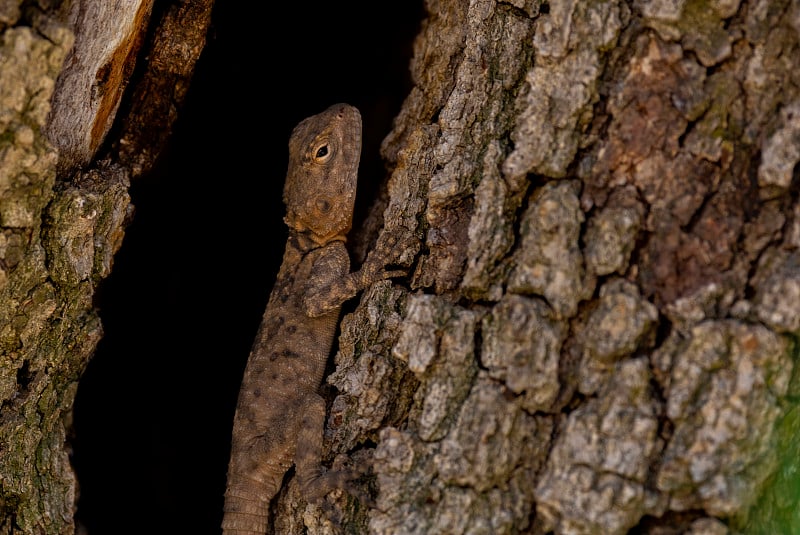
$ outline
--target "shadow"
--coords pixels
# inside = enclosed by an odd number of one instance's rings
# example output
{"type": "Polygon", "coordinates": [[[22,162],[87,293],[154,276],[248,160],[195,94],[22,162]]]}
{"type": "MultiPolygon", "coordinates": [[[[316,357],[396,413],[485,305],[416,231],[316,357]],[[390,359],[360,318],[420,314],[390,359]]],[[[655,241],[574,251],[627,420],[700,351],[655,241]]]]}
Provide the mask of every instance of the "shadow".
{"type": "Polygon", "coordinates": [[[242,371],[282,255],[286,233],[281,200],[289,134],[296,123],[336,102],[349,102],[362,110],[365,138],[361,169],[362,182],[373,177],[359,192],[359,203],[367,203],[384,171],[377,150],[410,87],[408,72],[412,41],[424,12],[421,1],[371,5],[365,22],[358,6],[317,2],[287,3],[278,17],[268,3],[244,11],[239,3],[216,2],[211,33],[169,149],[153,173],[133,184],[131,192],[137,212],[115,261],[112,274],[96,296],[106,333],[79,385],[74,412],[73,460],[80,488],[77,519],[89,535],[137,533],[219,533],[232,418],[242,371]]]}

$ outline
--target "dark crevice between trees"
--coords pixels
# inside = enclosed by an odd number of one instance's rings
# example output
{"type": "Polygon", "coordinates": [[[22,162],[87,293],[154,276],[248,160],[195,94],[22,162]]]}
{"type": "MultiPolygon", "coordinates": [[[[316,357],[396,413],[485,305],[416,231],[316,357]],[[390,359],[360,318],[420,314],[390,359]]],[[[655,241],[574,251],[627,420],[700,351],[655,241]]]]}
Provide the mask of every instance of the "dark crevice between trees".
{"type": "Polygon", "coordinates": [[[130,191],[136,211],[110,275],[96,296],[105,334],[80,383],[75,404],[73,459],[80,489],[77,519],[90,535],[137,533],[219,534],[233,414],[242,372],[283,254],[286,235],[281,197],[288,158],[288,141],[292,128],[302,119],[340,101],[359,107],[365,125],[355,225],[359,225],[385,173],[378,149],[411,86],[408,65],[423,12],[422,0],[401,5],[371,6],[366,20],[358,5],[342,5],[333,10],[321,2],[286,4],[278,17],[271,4],[246,6],[219,1],[215,7],[209,37],[169,146],[152,173],[135,181],[130,191]]]}

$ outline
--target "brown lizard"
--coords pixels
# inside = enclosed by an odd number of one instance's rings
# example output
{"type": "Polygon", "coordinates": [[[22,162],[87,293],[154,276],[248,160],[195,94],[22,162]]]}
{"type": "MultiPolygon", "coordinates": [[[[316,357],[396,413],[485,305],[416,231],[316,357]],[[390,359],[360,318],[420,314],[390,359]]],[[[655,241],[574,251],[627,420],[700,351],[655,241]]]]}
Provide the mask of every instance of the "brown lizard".
{"type": "Polygon", "coordinates": [[[309,501],[317,500],[354,477],[351,473],[322,470],[321,460],[326,403],[318,393],[332,346],[342,304],[372,283],[406,273],[385,270],[388,251],[374,251],[358,272],[351,273],[345,242],[352,220],[361,148],[361,118],[357,108],[344,104],[338,104],[300,122],[292,132],[289,143],[289,164],[283,194],[289,235],[282,263],[246,365],[233,424],[232,441],[222,526],[225,535],[264,534],[268,525],[270,501],[281,487],[284,476],[293,463],[304,497],[309,501]]]}

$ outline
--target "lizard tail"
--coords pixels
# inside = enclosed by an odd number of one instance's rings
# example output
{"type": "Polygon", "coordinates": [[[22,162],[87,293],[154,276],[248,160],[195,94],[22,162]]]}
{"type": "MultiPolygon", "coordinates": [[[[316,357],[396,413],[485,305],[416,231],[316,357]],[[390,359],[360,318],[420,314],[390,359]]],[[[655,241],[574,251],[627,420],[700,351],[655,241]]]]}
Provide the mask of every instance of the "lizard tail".
{"type": "Polygon", "coordinates": [[[225,495],[224,515],[222,523],[223,535],[264,535],[267,529],[269,514],[269,498],[265,497],[264,492],[259,492],[250,485],[234,484],[228,486],[225,495]]]}

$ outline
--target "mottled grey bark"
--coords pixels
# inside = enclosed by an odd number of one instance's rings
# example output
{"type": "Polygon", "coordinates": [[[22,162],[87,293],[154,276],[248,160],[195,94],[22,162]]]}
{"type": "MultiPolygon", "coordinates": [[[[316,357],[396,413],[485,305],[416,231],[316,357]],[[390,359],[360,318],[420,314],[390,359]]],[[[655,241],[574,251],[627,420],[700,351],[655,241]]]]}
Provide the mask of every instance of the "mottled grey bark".
{"type": "Polygon", "coordinates": [[[408,286],[383,282],[364,294],[357,309],[343,320],[336,370],[328,381],[337,388],[325,436],[336,463],[372,457],[372,478],[364,481],[377,500],[370,509],[344,494],[329,496],[324,506],[303,507],[292,482],[276,508],[276,533],[336,533],[344,529],[375,534],[486,533],[701,533],[786,532],[797,505],[790,474],[797,469],[795,343],[800,321],[800,208],[796,194],[800,141],[799,112],[800,5],[797,1],[629,2],[430,0],[411,66],[415,84],[382,148],[392,170],[382,211],[385,234],[412,234],[422,240],[408,286]]]}
{"type": "MultiPolygon", "coordinates": [[[[135,162],[118,151],[98,154],[122,98],[147,29],[152,2],[94,2],[87,0],[26,2],[0,1],[0,533],[51,534],[73,533],[76,483],[68,457],[67,433],[78,380],[101,337],[103,330],[92,301],[98,283],[111,272],[113,255],[119,247],[132,210],[128,190],[130,179],[149,169],[158,149],[147,134],[126,136],[127,147],[138,155],[135,162]]],[[[164,92],[147,103],[153,108],[161,99],[177,105],[186,93],[173,83],[179,78],[185,87],[205,38],[211,2],[196,2],[192,5],[167,9],[146,46],[151,56],[160,59],[157,76],[172,74],[172,95],[164,92]]],[[[148,126],[134,108],[121,122],[127,131],[148,126]]],[[[154,68],[148,64],[141,79],[147,82],[154,68]]],[[[174,113],[157,126],[169,129],[174,113]]]]}

